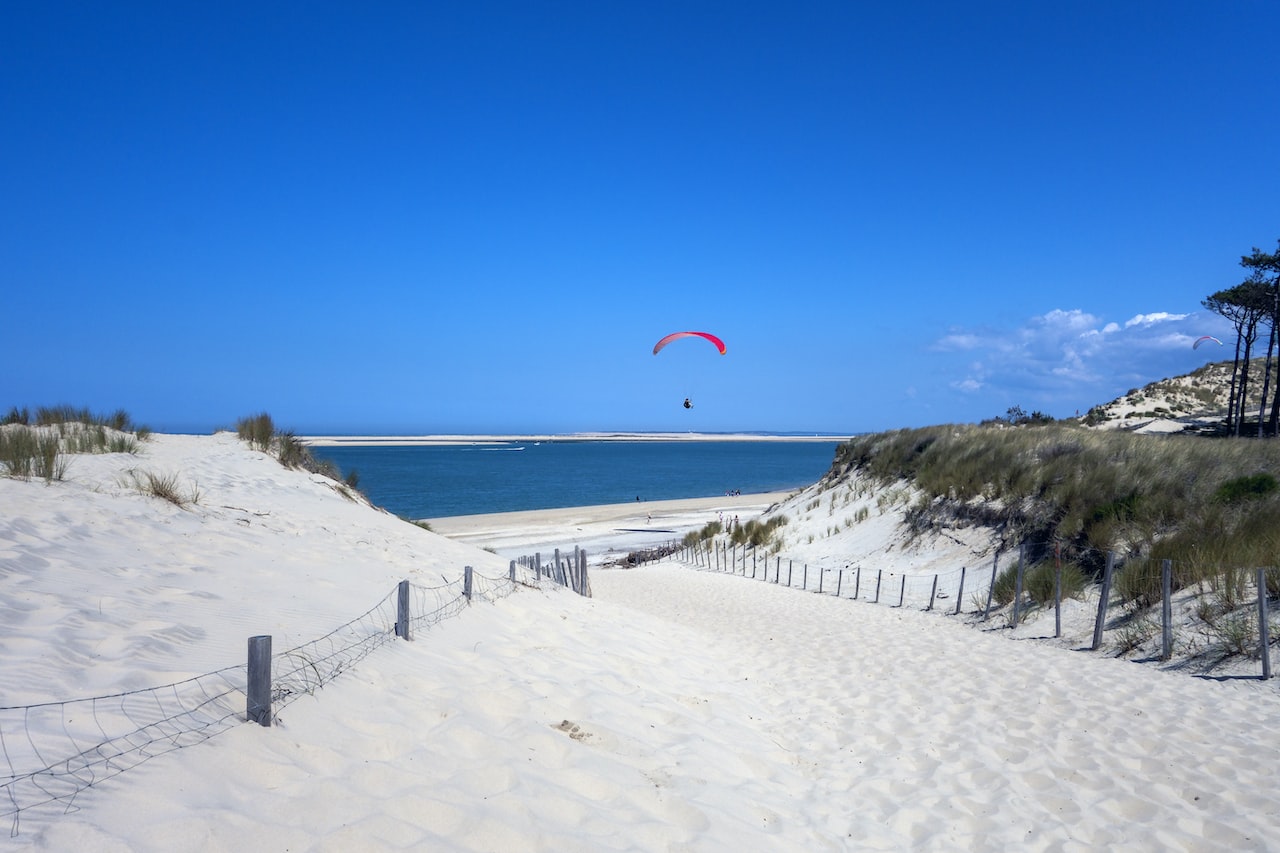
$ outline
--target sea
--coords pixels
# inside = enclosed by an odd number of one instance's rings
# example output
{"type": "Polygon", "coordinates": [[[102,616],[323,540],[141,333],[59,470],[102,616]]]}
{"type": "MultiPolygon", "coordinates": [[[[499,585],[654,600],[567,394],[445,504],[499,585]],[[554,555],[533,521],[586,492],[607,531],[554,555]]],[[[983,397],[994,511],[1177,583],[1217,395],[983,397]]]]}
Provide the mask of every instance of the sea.
{"type": "Polygon", "coordinates": [[[552,441],[434,446],[312,446],[312,455],[335,464],[344,477],[355,471],[358,488],[376,505],[405,518],[422,519],[627,502],[718,496],[738,492],[742,494],[799,489],[817,482],[831,467],[838,441],[698,441],[556,440],[552,441]]]}

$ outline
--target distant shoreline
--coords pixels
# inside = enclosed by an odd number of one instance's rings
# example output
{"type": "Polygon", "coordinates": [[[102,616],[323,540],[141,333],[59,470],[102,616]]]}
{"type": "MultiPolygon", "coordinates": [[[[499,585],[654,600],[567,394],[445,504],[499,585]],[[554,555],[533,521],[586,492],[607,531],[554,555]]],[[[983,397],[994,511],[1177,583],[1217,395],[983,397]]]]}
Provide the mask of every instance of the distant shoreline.
{"type": "Polygon", "coordinates": [[[651,432],[585,432],[565,434],[511,434],[475,435],[453,434],[409,436],[382,435],[333,435],[303,436],[299,439],[309,446],[322,447],[359,446],[438,446],[549,442],[615,441],[722,441],[777,442],[844,442],[850,439],[852,435],[789,435],[734,433],[651,432]]]}

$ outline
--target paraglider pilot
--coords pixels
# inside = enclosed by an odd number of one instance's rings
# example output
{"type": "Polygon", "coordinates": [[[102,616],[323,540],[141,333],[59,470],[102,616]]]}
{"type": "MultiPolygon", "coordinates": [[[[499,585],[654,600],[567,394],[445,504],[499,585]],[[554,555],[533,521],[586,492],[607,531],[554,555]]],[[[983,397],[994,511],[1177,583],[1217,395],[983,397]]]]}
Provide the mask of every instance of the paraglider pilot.
{"type": "Polygon", "coordinates": [[[683,406],[687,409],[692,408],[692,404],[689,398],[687,396],[684,400],[683,406]]]}

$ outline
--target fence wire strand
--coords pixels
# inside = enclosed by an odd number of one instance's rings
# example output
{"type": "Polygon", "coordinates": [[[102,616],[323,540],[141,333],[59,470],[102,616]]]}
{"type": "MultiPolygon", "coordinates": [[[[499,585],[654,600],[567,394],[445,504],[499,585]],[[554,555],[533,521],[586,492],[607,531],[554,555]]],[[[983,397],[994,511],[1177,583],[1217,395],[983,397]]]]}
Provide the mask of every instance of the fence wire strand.
{"type": "MultiPolygon", "coordinates": [[[[162,686],[95,697],[0,708],[0,817],[11,819],[11,838],[20,835],[22,817],[52,817],[77,811],[76,799],[82,792],[158,756],[201,743],[246,721],[247,664],[230,667],[162,686]]],[[[303,695],[311,695],[387,643],[396,639],[398,592],[393,590],[370,610],[324,636],[272,656],[272,702],[282,708],[303,695]]],[[[462,579],[446,579],[437,587],[409,583],[411,626],[426,629],[460,614],[469,604],[462,579]]],[[[514,580],[510,576],[493,578],[472,572],[471,600],[495,602],[512,594],[521,586],[539,587],[538,579],[531,569],[523,568],[514,580]]]]}

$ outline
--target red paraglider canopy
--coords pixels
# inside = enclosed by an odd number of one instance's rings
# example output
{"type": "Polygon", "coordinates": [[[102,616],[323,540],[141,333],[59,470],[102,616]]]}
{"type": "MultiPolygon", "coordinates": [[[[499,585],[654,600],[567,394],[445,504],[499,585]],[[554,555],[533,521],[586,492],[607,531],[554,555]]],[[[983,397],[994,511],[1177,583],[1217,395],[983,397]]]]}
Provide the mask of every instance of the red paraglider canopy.
{"type": "Polygon", "coordinates": [[[1198,338],[1193,344],[1193,349],[1198,349],[1201,344],[1207,341],[1212,341],[1216,343],[1220,346],[1222,345],[1222,341],[1213,336],[1205,335],[1198,338]]]}
{"type": "Polygon", "coordinates": [[[664,337],[655,344],[653,354],[655,355],[668,344],[673,341],[681,338],[690,337],[701,337],[712,343],[717,349],[722,356],[726,351],[726,347],[722,340],[711,333],[696,331],[683,331],[673,333],[664,337]]]}

